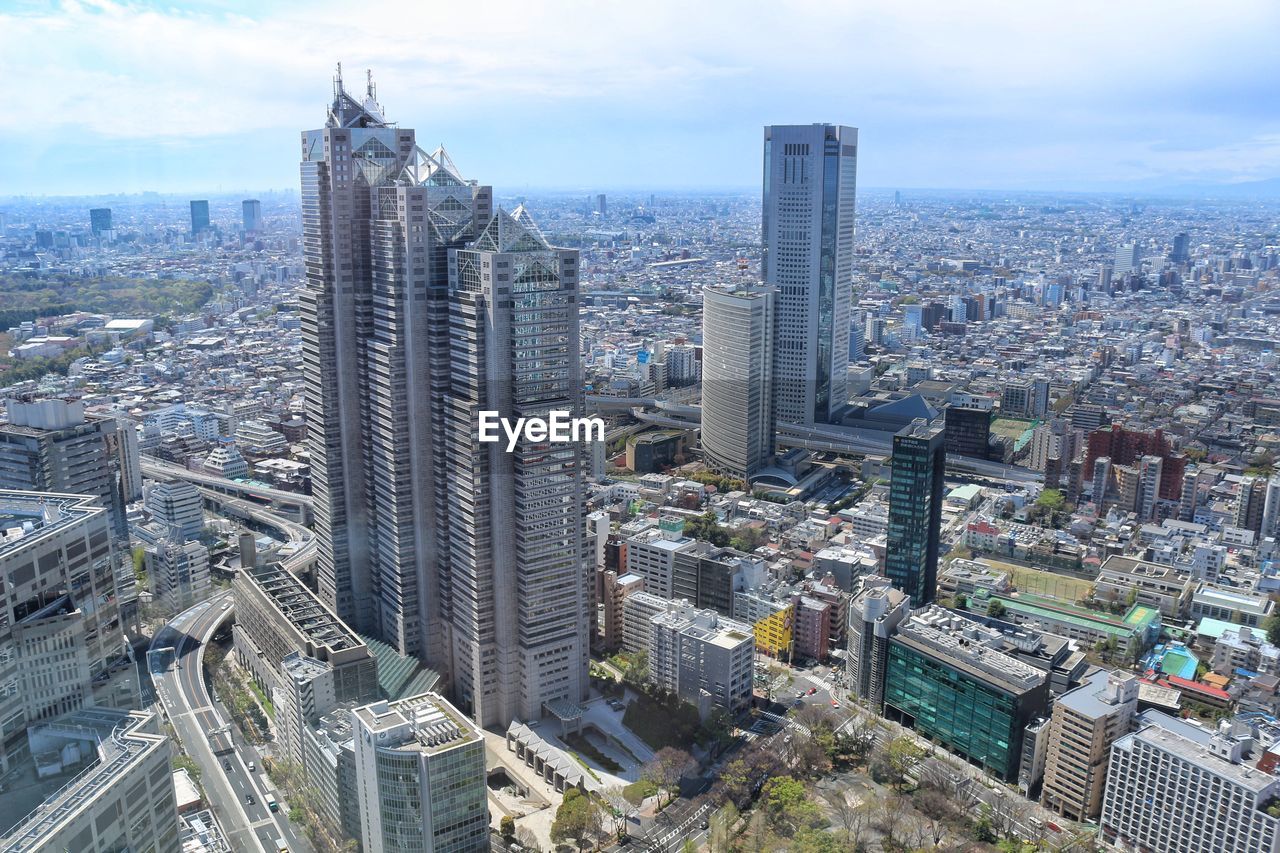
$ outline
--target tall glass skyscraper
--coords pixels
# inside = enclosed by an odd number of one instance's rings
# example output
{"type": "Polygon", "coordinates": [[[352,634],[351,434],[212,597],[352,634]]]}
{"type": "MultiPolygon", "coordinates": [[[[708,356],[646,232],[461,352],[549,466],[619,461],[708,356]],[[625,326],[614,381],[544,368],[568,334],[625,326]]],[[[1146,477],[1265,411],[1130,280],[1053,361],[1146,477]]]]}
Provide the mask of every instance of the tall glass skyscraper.
{"type": "Polygon", "coordinates": [[[772,287],[733,290],[707,287],[703,291],[703,359],[701,443],[707,465],[719,473],[746,480],[752,479],[774,462],[775,442],[772,383],[776,291],[772,287]]]}
{"type": "Polygon", "coordinates": [[[447,431],[450,542],[449,619],[452,632],[455,700],[483,726],[537,718],[547,703],[582,701],[586,693],[589,649],[588,572],[593,563],[584,556],[586,444],[520,441],[510,453],[503,444],[478,442],[477,423],[480,410],[497,411],[503,418],[546,417],[552,410],[581,414],[583,402],[578,325],[578,251],[551,248],[522,205],[510,213],[500,209],[470,247],[450,252],[451,387],[447,431]]]}
{"type": "Polygon", "coordinates": [[[209,202],[206,200],[191,200],[190,205],[191,233],[196,236],[210,228],[210,221],[209,202]]]}
{"type": "Polygon", "coordinates": [[[824,423],[834,421],[846,405],[856,183],[857,129],[843,125],[773,125],[764,129],[763,224],[763,280],[778,290],[774,380],[778,423],[824,423]]]}
{"type": "Polygon", "coordinates": [[[932,602],[936,595],[941,516],[944,488],[945,460],[944,429],[941,425],[933,426],[923,419],[917,419],[897,433],[893,439],[889,518],[885,559],[886,575],[895,587],[908,594],[914,609],[932,602]]]}
{"type": "Polygon", "coordinates": [[[318,548],[316,571],[320,596],[352,627],[423,659],[445,676],[459,705],[484,726],[539,717],[546,702],[583,700],[589,659],[582,444],[486,445],[478,442],[478,412],[492,410],[512,419],[561,410],[581,414],[582,394],[577,323],[578,252],[550,248],[524,209],[493,214],[491,188],[463,179],[443,148],[429,154],[416,146],[414,131],[387,123],[371,82],[362,101],[347,93],[338,77],[326,127],[302,134],[302,208],[307,284],[301,296],[304,370],[318,548]]]}
{"type": "Polygon", "coordinates": [[[302,133],[302,214],[307,283],[301,294],[304,373],[318,545],[317,578],[320,596],[355,630],[378,636],[404,654],[416,654],[441,670],[448,671],[441,588],[447,530],[436,512],[444,497],[442,422],[443,392],[448,380],[447,250],[475,236],[473,222],[488,222],[491,190],[460,178],[444,150],[429,155],[416,146],[414,131],[387,123],[371,82],[362,101],[347,93],[339,75],[325,128],[302,133]]]}

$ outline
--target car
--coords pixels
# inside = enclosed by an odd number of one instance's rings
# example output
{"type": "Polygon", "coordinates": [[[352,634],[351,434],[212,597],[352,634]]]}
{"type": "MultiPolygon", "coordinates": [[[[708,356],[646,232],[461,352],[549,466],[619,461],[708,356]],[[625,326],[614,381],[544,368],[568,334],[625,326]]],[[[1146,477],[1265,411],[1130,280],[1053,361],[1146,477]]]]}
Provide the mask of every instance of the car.
{"type": "Polygon", "coordinates": [[[830,704],[835,709],[840,709],[841,707],[840,703],[833,699],[830,704]]]}
{"type": "Polygon", "coordinates": [[[229,760],[224,760],[223,766],[224,770],[231,770],[231,764],[229,760]]]}
{"type": "Polygon", "coordinates": [[[700,829],[705,830],[709,829],[709,820],[703,819],[700,823],[700,829]]]}
{"type": "Polygon", "coordinates": [[[817,688],[816,687],[812,687],[807,691],[806,695],[813,695],[817,692],[817,688]]]}
{"type": "Polygon", "coordinates": [[[256,801],[252,793],[246,793],[245,798],[246,804],[251,805],[255,805],[256,801]]]}
{"type": "Polygon", "coordinates": [[[256,766],[255,762],[251,761],[247,763],[247,768],[249,772],[256,772],[256,766]]]}

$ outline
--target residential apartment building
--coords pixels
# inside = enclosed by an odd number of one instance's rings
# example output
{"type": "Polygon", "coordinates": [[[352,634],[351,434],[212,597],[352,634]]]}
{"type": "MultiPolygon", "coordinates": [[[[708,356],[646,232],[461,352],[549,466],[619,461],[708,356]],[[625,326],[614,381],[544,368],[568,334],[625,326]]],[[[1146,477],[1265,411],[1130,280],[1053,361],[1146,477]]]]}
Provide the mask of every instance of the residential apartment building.
{"type": "Polygon", "coordinates": [[[1118,738],[1129,733],[1137,711],[1139,685],[1137,678],[1129,674],[1098,669],[1086,682],[1055,699],[1050,723],[1041,804],[1063,816],[1078,821],[1097,819],[1100,812],[1111,747],[1118,738]]]}
{"type": "Polygon", "coordinates": [[[1100,820],[1103,840],[1123,851],[1169,851],[1173,853],[1274,853],[1280,849],[1280,819],[1266,811],[1280,799],[1280,778],[1253,766],[1261,752],[1251,730],[1224,719],[1215,731],[1154,711],[1146,711],[1139,719],[1136,731],[1119,739],[1112,748],[1100,820]]]}

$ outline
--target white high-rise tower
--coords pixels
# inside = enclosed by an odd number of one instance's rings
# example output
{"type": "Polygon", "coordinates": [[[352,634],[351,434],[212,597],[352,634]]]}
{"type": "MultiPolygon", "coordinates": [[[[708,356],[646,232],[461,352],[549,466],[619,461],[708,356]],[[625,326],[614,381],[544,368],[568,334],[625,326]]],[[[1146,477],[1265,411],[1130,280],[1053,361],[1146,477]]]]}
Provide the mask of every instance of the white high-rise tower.
{"type": "Polygon", "coordinates": [[[847,403],[847,375],[851,307],[857,147],[857,129],[843,125],[773,125],[764,129],[763,238],[763,280],[778,289],[774,381],[778,423],[823,423],[835,420],[847,403]]]}

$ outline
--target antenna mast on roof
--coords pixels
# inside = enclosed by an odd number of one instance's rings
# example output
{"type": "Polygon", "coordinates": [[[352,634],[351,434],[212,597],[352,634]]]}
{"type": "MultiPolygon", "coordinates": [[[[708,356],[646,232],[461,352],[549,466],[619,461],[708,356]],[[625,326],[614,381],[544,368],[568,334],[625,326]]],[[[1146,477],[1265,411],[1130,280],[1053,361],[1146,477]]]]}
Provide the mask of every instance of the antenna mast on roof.
{"type": "Polygon", "coordinates": [[[376,87],[373,81],[371,69],[367,69],[367,95],[369,99],[376,101],[376,87]]]}
{"type": "Polygon", "coordinates": [[[336,76],[334,79],[334,96],[336,102],[338,100],[343,89],[342,66],[341,62],[338,62],[336,66],[336,76]]]}

